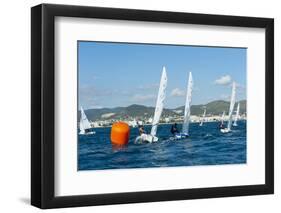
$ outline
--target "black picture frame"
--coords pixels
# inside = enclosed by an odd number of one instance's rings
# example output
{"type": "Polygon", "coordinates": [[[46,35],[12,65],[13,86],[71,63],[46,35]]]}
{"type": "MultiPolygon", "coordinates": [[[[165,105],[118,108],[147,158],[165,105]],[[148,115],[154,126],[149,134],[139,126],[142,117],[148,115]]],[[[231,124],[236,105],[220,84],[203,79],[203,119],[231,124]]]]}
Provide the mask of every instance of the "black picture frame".
{"type": "Polygon", "coordinates": [[[245,17],[172,12],[108,8],[96,7],[74,6],[46,4],[42,4],[31,8],[31,204],[37,207],[45,209],[52,208],[114,204],[148,202],[176,200],[204,198],[215,198],[219,197],[270,194],[274,193],[274,20],[270,18],[245,17]],[[54,62],[55,58],[54,49],[54,21],[57,16],[109,19],[154,22],[209,25],[247,27],[256,28],[264,28],[266,33],[265,64],[266,113],[265,146],[265,184],[260,185],[230,186],[209,188],[185,189],[122,193],[102,194],[63,196],[57,197],[54,195],[55,183],[54,157],[55,107],[54,62]]]}

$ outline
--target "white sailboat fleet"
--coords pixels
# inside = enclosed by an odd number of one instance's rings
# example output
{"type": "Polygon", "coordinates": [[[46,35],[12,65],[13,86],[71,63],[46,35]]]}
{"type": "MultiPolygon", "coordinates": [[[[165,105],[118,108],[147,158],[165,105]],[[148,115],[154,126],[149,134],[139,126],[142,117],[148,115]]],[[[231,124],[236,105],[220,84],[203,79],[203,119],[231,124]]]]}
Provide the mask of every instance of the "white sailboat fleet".
{"type": "MultiPolygon", "coordinates": [[[[156,135],[157,131],[157,127],[164,107],[164,102],[166,95],[167,79],[168,81],[165,67],[163,67],[163,69],[159,88],[157,101],[156,104],[154,116],[152,123],[152,126],[150,134],[146,134],[144,133],[137,137],[135,141],[138,142],[156,142],[158,141],[158,137],[156,135]]],[[[190,71],[189,75],[187,87],[186,98],[184,116],[184,121],[182,126],[182,130],[180,133],[176,133],[175,135],[175,139],[180,139],[185,138],[189,136],[190,111],[191,103],[192,99],[192,95],[193,81],[192,74],[190,71]]]]}
{"type": "Polygon", "coordinates": [[[95,134],[95,133],[91,128],[90,122],[89,121],[82,107],[81,108],[81,113],[79,125],[80,130],[79,135],[84,135],[95,134]]]}
{"type": "Polygon", "coordinates": [[[158,141],[158,137],[156,137],[157,129],[164,106],[164,101],[166,97],[167,78],[166,68],[164,66],[163,68],[160,83],[157,100],[155,109],[154,116],[152,123],[152,126],[150,134],[146,134],[144,133],[142,134],[136,138],[136,142],[150,142],[148,143],[156,142],[158,141]]]}
{"type": "Polygon", "coordinates": [[[205,120],[206,113],[206,109],[205,107],[203,114],[202,119],[201,117],[201,121],[199,125],[199,126],[203,126],[203,124],[205,120]]]}
{"type": "MultiPolygon", "coordinates": [[[[166,69],[167,68],[163,67],[160,82],[156,104],[153,119],[151,118],[152,127],[151,128],[150,134],[143,133],[136,138],[135,142],[139,143],[146,142],[153,143],[151,142],[156,142],[159,140],[157,136],[157,130],[158,126],[164,107],[164,103],[166,96],[167,81],[168,81],[166,69]]],[[[189,130],[190,116],[192,96],[193,84],[193,79],[192,74],[193,73],[189,72],[186,94],[186,99],[185,103],[183,123],[181,132],[179,132],[174,135],[174,139],[181,139],[189,137],[189,130]]],[[[231,132],[232,125],[237,127],[237,121],[239,118],[240,103],[238,103],[236,110],[236,114],[233,125],[232,120],[235,103],[236,95],[236,84],[234,81],[232,84],[232,90],[229,109],[228,116],[228,120],[227,127],[224,127],[225,110],[223,112],[221,117],[220,132],[225,133],[231,132]]],[[[80,130],[79,135],[95,134],[85,113],[81,106],[81,113],[79,125],[80,130]]],[[[206,107],[205,107],[199,126],[202,126],[205,120],[206,114],[206,107]]],[[[135,119],[128,124],[133,127],[137,127],[138,123],[135,119]]]]}
{"type": "Polygon", "coordinates": [[[228,118],[228,123],[226,128],[223,128],[219,130],[223,133],[227,133],[231,131],[232,121],[233,110],[234,108],[235,103],[236,89],[236,84],[237,83],[233,82],[232,87],[232,92],[230,102],[230,104],[228,118]]]}

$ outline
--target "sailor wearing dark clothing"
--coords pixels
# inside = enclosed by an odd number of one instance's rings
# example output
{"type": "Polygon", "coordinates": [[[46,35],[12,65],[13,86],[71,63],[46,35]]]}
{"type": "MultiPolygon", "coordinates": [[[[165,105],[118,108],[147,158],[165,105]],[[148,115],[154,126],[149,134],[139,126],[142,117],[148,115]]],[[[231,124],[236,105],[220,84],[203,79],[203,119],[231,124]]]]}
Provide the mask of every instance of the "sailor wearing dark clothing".
{"type": "Polygon", "coordinates": [[[219,129],[224,129],[225,128],[223,123],[222,122],[219,126],[219,129]]]}
{"type": "Polygon", "coordinates": [[[138,125],[139,133],[139,135],[145,134],[145,131],[143,125],[138,125]]]}
{"type": "Polygon", "coordinates": [[[176,123],[172,125],[171,130],[170,130],[173,135],[176,133],[180,133],[179,132],[177,128],[177,123],[176,123]]]}

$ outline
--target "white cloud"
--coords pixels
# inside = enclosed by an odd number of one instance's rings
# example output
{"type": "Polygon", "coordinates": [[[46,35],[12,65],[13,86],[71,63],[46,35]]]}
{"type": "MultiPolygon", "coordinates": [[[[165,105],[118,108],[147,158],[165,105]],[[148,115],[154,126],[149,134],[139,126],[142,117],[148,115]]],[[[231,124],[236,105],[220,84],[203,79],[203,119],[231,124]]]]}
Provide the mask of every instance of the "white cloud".
{"type": "Polygon", "coordinates": [[[78,93],[79,99],[79,105],[84,106],[82,107],[86,109],[95,108],[102,108],[104,105],[104,100],[109,99],[110,99],[116,96],[116,92],[118,94],[116,91],[108,89],[98,89],[94,86],[90,86],[86,85],[84,86],[80,86],[79,89],[79,95],[78,93]]]}
{"type": "Polygon", "coordinates": [[[133,96],[132,101],[141,102],[142,101],[146,101],[150,100],[155,99],[155,96],[150,94],[148,95],[143,95],[137,94],[133,96]]]}
{"type": "Polygon", "coordinates": [[[93,97],[100,97],[111,96],[115,95],[115,91],[114,90],[104,89],[97,89],[96,87],[92,86],[81,86],[79,89],[79,94],[82,98],[93,97]]]}
{"type": "Polygon", "coordinates": [[[246,86],[238,83],[236,83],[236,87],[241,90],[246,90],[246,86]]]}
{"type": "Polygon", "coordinates": [[[116,114],[114,113],[105,113],[107,114],[102,114],[101,117],[104,118],[109,118],[113,116],[114,115],[116,114]]]}
{"type": "Polygon", "coordinates": [[[224,100],[229,100],[230,99],[230,95],[225,94],[221,94],[223,95],[220,95],[220,98],[224,100]]]}
{"type": "Polygon", "coordinates": [[[178,88],[176,88],[171,91],[171,96],[178,97],[186,95],[184,94],[186,93],[182,90],[178,88]]]}
{"type": "Polygon", "coordinates": [[[231,83],[231,76],[229,75],[225,75],[223,76],[222,76],[214,81],[215,84],[222,85],[227,85],[231,83]]]}
{"type": "Polygon", "coordinates": [[[87,108],[92,109],[101,109],[105,107],[101,105],[100,105],[91,105],[87,108]]]}
{"type": "Polygon", "coordinates": [[[153,83],[151,84],[141,85],[136,88],[142,90],[147,90],[154,89],[159,87],[159,84],[157,83],[153,83]]]}

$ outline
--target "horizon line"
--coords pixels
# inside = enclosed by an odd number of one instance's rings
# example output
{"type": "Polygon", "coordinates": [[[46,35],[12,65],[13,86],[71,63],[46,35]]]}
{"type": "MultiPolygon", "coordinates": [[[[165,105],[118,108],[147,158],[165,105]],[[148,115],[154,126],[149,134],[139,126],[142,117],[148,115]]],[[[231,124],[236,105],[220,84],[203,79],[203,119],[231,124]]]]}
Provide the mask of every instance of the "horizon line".
{"type": "MultiPolygon", "coordinates": [[[[120,108],[124,108],[135,105],[139,106],[150,107],[155,108],[155,106],[146,105],[140,104],[129,104],[131,105],[124,106],[108,107],[91,108],[85,108],[83,107],[84,110],[99,109],[107,109],[120,108]]],[[[217,99],[219,100],[214,100],[209,102],[205,104],[193,104],[190,106],[194,106],[203,105],[203,106],[213,102],[218,101],[230,102],[231,101],[223,100],[217,99]]],[[[184,107],[184,105],[181,105],[173,108],[169,108],[165,107],[162,109],[166,109],[173,110],[180,107],[184,107]]],[[[235,102],[235,105],[237,102],[246,101],[248,100],[246,99],[242,99],[240,100],[235,102]]],[[[79,106],[78,109],[80,108],[79,106]]],[[[79,109],[78,111],[80,111],[79,109]]]]}

